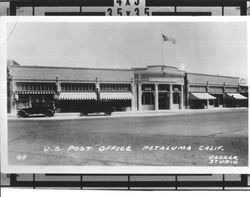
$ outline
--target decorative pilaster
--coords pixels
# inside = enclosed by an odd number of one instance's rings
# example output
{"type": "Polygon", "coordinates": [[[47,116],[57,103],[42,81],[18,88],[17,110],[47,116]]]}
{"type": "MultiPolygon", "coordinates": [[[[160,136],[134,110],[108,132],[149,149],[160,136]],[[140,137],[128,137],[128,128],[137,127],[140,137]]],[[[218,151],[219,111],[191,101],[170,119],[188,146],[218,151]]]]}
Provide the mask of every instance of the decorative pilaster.
{"type": "Polygon", "coordinates": [[[183,85],[181,85],[180,94],[180,109],[184,109],[184,98],[183,85]]]}
{"type": "Polygon", "coordinates": [[[133,77],[131,80],[131,91],[132,95],[131,104],[131,110],[134,111],[136,110],[136,96],[135,85],[133,77]]]}
{"type": "Polygon", "coordinates": [[[142,108],[142,84],[138,83],[138,87],[137,85],[138,91],[138,110],[141,110],[142,108]]]}
{"type": "Polygon", "coordinates": [[[174,85],[170,84],[170,88],[169,91],[170,89],[169,94],[169,108],[170,110],[173,109],[173,86],[174,85]]]}
{"type": "Polygon", "coordinates": [[[155,87],[155,103],[153,104],[155,104],[154,108],[155,110],[159,110],[159,96],[158,89],[158,85],[156,82],[155,87]]]}

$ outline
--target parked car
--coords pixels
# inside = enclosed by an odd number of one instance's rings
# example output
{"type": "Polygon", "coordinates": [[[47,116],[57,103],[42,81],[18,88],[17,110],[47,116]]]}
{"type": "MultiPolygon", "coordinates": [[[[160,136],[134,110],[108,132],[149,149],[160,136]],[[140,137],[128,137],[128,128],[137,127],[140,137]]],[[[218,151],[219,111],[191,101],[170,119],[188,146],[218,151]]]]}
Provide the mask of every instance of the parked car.
{"type": "Polygon", "coordinates": [[[114,111],[114,107],[112,103],[111,102],[97,101],[93,103],[94,104],[82,106],[81,113],[80,111],[80,116],[86,115],[84,116],[86,116],[91,113],[102,113],[102,112],[106,114],[107,115],[111,115],[114,111]]]}
{"type": "Polygon", "coordinates": [[[17,116],[20,117],[24,117],[39,116],[43,115],[41,116],[53,117],[55,112],[55,106],[53,102],[45,102],[41,103],[35,103],[31,105],[33,106],[29,108],[25,108],[18,111],[17,116]]]}

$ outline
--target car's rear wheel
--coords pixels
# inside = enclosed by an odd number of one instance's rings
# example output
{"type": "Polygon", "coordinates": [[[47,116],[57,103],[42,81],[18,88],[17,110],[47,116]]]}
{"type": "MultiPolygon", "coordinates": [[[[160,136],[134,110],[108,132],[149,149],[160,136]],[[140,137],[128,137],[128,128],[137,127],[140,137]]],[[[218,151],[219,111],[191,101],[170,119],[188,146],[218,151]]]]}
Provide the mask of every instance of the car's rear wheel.
{"type": "Polygon", "coordinates": [[[80,116],[87,116],[89,114],[86,112],[80,112],[80,116]]]}

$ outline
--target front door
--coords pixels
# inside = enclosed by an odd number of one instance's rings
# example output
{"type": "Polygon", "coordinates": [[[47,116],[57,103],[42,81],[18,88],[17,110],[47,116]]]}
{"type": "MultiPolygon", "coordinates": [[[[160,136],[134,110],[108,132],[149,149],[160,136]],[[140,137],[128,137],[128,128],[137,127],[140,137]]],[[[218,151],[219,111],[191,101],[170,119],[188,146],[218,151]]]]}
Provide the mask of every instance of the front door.
{"type": "Polygon", "coordinates": [[[169,109],[169,97],[167,92],[160,92],[159,95],[159,109],[169,109]]]}

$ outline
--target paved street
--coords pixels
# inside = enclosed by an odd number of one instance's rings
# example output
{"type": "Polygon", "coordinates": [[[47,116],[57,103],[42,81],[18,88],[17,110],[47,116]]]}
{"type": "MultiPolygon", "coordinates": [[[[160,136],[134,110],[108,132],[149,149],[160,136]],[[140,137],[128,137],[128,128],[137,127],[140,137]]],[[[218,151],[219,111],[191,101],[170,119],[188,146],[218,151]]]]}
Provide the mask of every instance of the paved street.
{"type": "Polygon", "coordinates": [[[66,119],[48,119],[44,118],[26,119],[10,119],[8,122],[8,131],[9,165],[92,165],[148,165],[173,166],[246,166],[248,162],[248,113],[247,109],[234,109],[232,110],[211,111],[207,112],[177,113],[172,115],[166,114],[143,116],[134,116],[112,117],[94,116],[90,118],[81,117],[66,119]]]}

